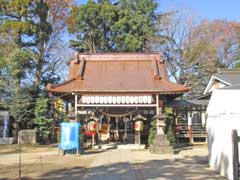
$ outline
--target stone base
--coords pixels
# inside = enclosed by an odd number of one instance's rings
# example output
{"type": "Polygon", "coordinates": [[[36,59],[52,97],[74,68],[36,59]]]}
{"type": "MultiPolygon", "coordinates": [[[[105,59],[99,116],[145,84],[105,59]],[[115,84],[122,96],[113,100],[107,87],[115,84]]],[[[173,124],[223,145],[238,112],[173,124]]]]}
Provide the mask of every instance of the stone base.
{"type": "Polygon", "coordinates": [[[151,146],[149,149],[150,153],[157,154],[173,154],[173,148],[170,146],[161,146],[157,147],[155,146],[151,146]]]}
{"type": "Polygon", "coordinates": [[[0,138],[0,144],[12,144],[16,143],[16,138],[12,137],[7,137],[9,138],[0,138]]]}
{"type": "Polygon", "coordinates": [[[168,140],[166,135],[164,134],[157,134],[155,137],[154,142],[153,140],[153,145],[149,148],[150,152],[156,154],[173,154],[173,148],[170,144],[168,140]]]}

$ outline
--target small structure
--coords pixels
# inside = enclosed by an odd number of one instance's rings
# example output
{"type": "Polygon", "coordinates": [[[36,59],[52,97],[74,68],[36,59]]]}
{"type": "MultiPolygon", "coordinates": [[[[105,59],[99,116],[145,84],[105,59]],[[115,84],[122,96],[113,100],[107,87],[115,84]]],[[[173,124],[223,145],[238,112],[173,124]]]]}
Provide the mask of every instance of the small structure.
{"type": "Polygon", "coordinates": [[[206,132],[206,123],[205,116],[206,108],[208,104],[208,100],[170,100],[163,106],[166,107],[170,107],[173,109],[174,127],[174,132],[177,143],[185,142],[189,142],[191,144],[195,144],[201,142],[206,142],[207,135],[206,132]]]}
{"type": "Polygon", "coordinates": [[[167,116],[162,113],[162,109],[160,107],[158,115],[157,115],[153,118],[157,120],[156,126],[157,124],[157,133],[154,140],[153,139],[153,144],[150,148],[150,152],[152,153],[159,154],[173,154],[173,148],[174,147],[170,146],[170,142],[168,141],[167,136],[164,132],[163,128],[164,128],[166,124],[165,123],[167,116]]]}

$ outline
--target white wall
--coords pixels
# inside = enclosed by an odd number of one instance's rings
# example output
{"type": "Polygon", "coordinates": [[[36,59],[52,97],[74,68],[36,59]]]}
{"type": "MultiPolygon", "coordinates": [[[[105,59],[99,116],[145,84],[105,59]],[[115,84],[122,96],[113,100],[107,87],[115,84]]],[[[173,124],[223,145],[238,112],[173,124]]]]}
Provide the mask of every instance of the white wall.
{"type": "Polygon", "coordinates": [[[232,146],[231,132],[234,129],[240,130],[240,90],[224,90],[220,89],[218,90],[214,90],[207,109],[207,129],[208,137],[209,159],[209,163],[210,167],[218,171],[222,175],[227,177],[232,180],[233,178],[233,169],[232,146]]]}

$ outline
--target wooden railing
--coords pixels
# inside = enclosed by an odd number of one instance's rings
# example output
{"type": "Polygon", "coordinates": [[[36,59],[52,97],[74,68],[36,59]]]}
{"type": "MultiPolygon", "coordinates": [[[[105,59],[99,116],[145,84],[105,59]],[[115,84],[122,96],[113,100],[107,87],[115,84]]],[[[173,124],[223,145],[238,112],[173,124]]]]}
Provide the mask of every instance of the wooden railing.
{"type": "Polygon", "coordinates": [[[187,123],[179,123],[175,128],[175,136],[178,138],[189,138],[189,142],[192,143],[194,143],[194,138],[204,138],[208,137],[206,135],[206,130],[205,126],[204,126],[200,123],[196,124],[196,123],[192,125],[188,125],[187,123]]]}

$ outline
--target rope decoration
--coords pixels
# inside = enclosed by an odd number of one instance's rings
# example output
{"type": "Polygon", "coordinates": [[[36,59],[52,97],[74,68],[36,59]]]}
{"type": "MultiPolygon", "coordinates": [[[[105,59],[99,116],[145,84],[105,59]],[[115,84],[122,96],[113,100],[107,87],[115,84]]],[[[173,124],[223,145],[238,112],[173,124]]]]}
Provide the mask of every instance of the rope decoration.
{"type": "Polygon", "coordinates": [[[136,111],[138,110],[135,110],[128,112],[124,114],[113,114],[105,112],[101,110],[98,110],[98,111],[107,116],[112,117],[125,117],[129,115],[130,115],[136,111]]]}

